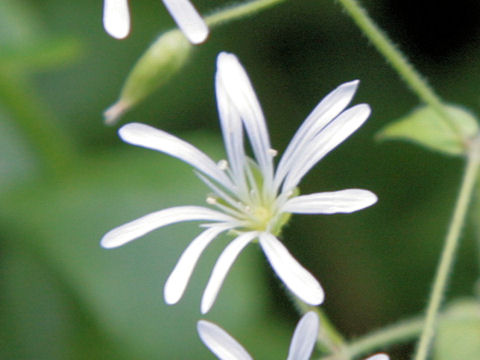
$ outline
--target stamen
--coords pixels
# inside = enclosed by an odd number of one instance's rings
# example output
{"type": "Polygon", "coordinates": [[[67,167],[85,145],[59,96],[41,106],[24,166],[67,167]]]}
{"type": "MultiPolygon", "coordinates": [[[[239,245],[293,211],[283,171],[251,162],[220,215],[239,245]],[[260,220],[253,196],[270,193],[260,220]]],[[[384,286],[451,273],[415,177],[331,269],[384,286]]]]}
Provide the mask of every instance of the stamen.
{"type": "Polygon", "coordinates": [[[207,195],[206,201],[208,204],[213,205],[217,204],[217,198],[215,196],[211,195],[210,195],[208,197],[207,195]]]}
{"type": "Polygon", "coordinates": [[[277,156],[278,152],[277,150],[271,148],[268,150],[268,154],[273,157],[277,156]]]}
{"type": "Polygon", "coordinates": [[[220,170],[224,170],[228,169],[228,164],[227,160],[224,159],[220,160],[217,164],[217,165],[220,170]]]}

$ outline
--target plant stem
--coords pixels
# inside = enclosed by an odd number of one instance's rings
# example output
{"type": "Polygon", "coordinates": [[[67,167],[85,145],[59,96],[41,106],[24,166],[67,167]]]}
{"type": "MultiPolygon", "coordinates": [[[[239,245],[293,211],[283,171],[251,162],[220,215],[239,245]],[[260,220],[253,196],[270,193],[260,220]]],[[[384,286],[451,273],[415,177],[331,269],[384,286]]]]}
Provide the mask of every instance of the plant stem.
{"type": "Polygon", "coordinates": [[[441,303],[447,286],[449,274],[451,271],[459,241],[462,228],[473,192],[478,173],[480,162],[480,138],[477,137],[471,144],[470,150],[468,154],[467,163],[460,191],[449,228],[447,234],[444,247],[437,270],[429,302],[427,309],[425,322],[421,337],[416,351],[415,360],[426,360],[432,340],[435,334],[435,325],[441,303]]]}
{"type": "Polygon", "coordinates": [[[340,351],[345,345],[345,341],[342,335],[336,328],[322,309],[318,307],[308,305],[302,302],[294,296],[292,294],[291,298],[293,302],[299,313],[304,314],[310,311],[314,311],[318,315],[320,323],[319,332],[317,340],[317,346],[321,349],[327,352],[332,353],[336,353],[340,351]]]}
{"type": "Polygon", "coordinates": [[[211,27],[212,27],[248,16],[253,15],[285,1],[286,0],[254,0],[256,1],[251,1],[237,5],[232,5],[222,9],[216,11],[210,15],[205,17],[205,22],[211,27]]]}
{"type": "Polygon", "coordinates": [[[415,339],[421,332],[424,323],[424,319],[420,317],[416,317],[411,319],[402,321],[396,324],[391,325],[373,332],[367,335],[352,341],[346,345],[342,353],[346,354],[346,359],[351,359],[360,356],[369,354],[391,345],[406,342],[415,339]]]}
{"type": "Polygon", "coordinates": [[[393,43],[383,31],[375,24],[366,11],[356,0],[338,0],[349,15],[376,48],[386,59],[401,77],[424,103],[430,106],[436,111],[446,124],[456,135],[463,143],[463,137],[458,127],[444,106],[443,102],[426,81],[413,66],[399,49],[393,45],[393,43]]]}
{"type": "MultiPolygon", "coordinates": [[[[403,320],[372,332],[356,339],[344,343],[337,353],[321,358],[323,360],[349,360],[368,355],[380,350],[384,350],[391,345],[402,343],[406,343],[415,339],[422,331],[425,321],[424,317],[418,316],[403,320]]],[[[478,316],[478,307],[476,304],[474,308],[462,306],[461,308],[456,307],[454,312],[451,308],[444,313],[439,314],[439,320],[442,322],[469,320],[478,316]]]]}

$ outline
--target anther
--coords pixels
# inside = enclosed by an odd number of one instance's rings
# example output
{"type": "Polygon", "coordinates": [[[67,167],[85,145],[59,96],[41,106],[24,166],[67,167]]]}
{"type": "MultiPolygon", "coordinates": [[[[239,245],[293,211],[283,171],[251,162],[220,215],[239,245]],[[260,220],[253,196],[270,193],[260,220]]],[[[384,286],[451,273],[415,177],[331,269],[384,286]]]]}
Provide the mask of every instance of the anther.
{"type": "Polygon", "coordinates": [[[211,195],[209,195],[208,197],[207,195],[206,202],[211,205],[215,205],[217,202],[217,198],[211,195]]]}
{"type": "Polygon", "coordinates": [[[268,151],[268,154],[273,157],[275,157],[278,153],[278,151],[274,149],[270,148],[268,151]]]}
{"type": "Polygon", "coordinates": [[[228,164],[227,160],[224,159],[220,160],[217,164],[217,165],[220,170],[226,170],[228,168],[228,164]]]}

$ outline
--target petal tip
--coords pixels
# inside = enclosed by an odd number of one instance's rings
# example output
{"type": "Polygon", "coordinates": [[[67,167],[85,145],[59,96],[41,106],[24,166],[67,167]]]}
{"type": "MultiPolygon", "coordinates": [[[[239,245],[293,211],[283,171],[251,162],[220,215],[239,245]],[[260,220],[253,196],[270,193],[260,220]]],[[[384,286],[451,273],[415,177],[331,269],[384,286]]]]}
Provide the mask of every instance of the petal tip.
{"type": "Polygon", "coordinates": [[[105,249],[111,249],[116,247],[119,246],[115,244],[115,243],[111,238],[107,237],[108,233],[101,239],[100,244],[100,246],[105,249]]]}
{"type": "Polygon", "coordinates": [[[186,35],[188,40],[193,44],[196,45],[198,45],[206,41],[209,35],[209,29],[206,27],[200,31],[197,31],[193,33],[188,33],[190,34],[186,35]]]}

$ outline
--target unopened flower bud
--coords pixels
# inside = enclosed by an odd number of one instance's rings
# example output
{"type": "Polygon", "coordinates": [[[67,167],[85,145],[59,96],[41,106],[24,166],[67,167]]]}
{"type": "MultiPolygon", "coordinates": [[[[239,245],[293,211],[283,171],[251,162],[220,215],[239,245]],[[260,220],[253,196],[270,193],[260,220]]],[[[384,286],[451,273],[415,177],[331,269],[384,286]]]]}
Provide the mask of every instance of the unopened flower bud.
{"type": "Polygon", "coordinates": [[[127,111],[141,101],[159,87],[163,85],[175,74],[182,68],[189,56],[192,47],[188,41],[180,31],[176,30],[171,30],[161,35],[149,48],[137,62],[125,81],[118,101],[106,110],[104,114],[106,124],[113,124],[127,111]]]}

